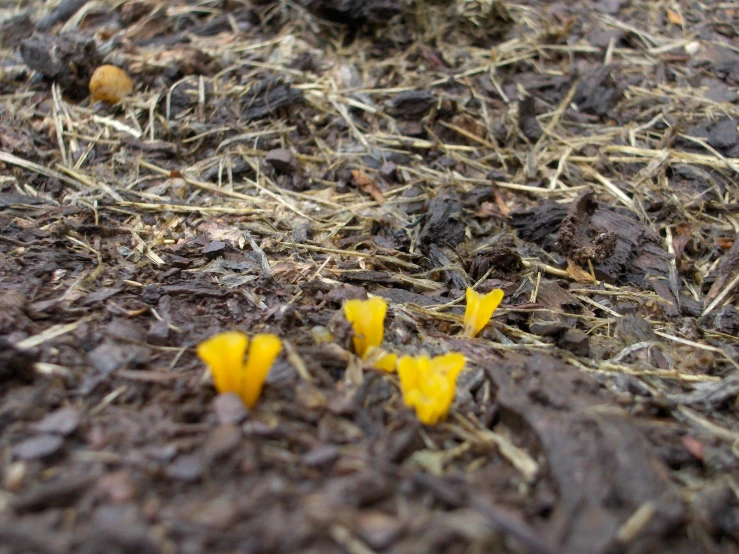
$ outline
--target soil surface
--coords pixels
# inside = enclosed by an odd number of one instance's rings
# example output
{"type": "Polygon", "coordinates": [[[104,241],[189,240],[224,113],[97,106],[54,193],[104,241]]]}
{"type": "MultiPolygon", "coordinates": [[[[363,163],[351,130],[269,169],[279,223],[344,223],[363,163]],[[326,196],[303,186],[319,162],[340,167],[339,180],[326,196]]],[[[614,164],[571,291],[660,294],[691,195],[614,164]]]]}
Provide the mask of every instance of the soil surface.
{"type": "Polygon", "coordinates": [[[739,6],[729,2],[422,0],[169,1],[129,0],[115,3],[27,0],[0,9],[0,553],[502,553],[575,554],[739,552],[739,240],[739,105],[739,6]],[[433,427],[422,426],[400,397],[397,377],[364,366],[350,349],[351,331],[340,310],[346,299],[381,295],[389,304],[384,346],[401,354],[461,352],[467,359],[449,418],[433,427]],[[218,396],[193,347],[219,331],[276,332],[285,344],[252,411],[231,395],[218,396]],[[488,327],[475,339],[462,338],[464,291],[470,285],[483,292],[502,287],[506,297],[488,327]],[[121,67],[133,80],[133,93],[114,105],[89,99],[89,76],[102,63],[121,67]]]}

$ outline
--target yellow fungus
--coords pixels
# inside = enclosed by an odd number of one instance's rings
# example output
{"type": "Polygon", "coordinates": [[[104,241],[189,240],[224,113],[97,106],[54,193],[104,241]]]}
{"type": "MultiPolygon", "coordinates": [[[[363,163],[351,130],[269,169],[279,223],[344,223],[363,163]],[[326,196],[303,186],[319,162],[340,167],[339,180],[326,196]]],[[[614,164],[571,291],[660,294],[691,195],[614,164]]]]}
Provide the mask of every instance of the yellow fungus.
{"type": "Polygon", "coordinates": [[[243,360],[249,346],[249,338],[241,332],[225,332],[214,336],[200,343],[197,347],[197,354],[209,367],[213,377],[216,390],[220,393],[233,392],[237,393],[249,408],[253,408],[260,396],[264,382],[270,369],[281,349],[281,340],[274,334],[258,334],[253,337],[246,362],[243,360]]]}
{"type": "Polygon", "coordinates": [[[96,68],[91,77],[89,84],[89,89],[91,97],[93,101],[103,101],[112,104],[116,104],[131,94],[133,90],[133,82],[124,70],[112,65],[104,65],[96,68]]]}
{"type": "Polygon", "coordinates": [[[387,309],[387,303],[382,298],[374,297],[368,300],[348,300],[344,306],[345,317],[351,324],[354,332],[353,343],[356,354],[364,359],[371,347],[376,347],[381,344],[384,332],[384,321],[387,309]]]}
{"type": "Polygon", "coordinates": [[[366,353],[363,361],[370,363],[375,369],[380,369],[386,372],[391,373],[395,371],[397,360],[397,354],[388,352],[380,347],[370,347],[366,353]]]}
{"type": "Polygon", "coordinates": [[[467,288],[466,295],[466,308],[464,318],[464,334],[466,337],[473,338],[487,325],[505,295],[501,289],[496,289],[484,295],[475,291],[471,288],[467,288]]]}
{"type": "Polygon", "coordinates": [[[428,425],[434,425],[440,420],[445,418],[449,411],[455,395],[457,377],[464,367],[465,359],[463,355],[458,353],[451,353],[431,358],[427,356],[404,356],[400,358],[397,366],[403,398],[406,405],[415,409],[416,415],[421,422],[428,425]]]}

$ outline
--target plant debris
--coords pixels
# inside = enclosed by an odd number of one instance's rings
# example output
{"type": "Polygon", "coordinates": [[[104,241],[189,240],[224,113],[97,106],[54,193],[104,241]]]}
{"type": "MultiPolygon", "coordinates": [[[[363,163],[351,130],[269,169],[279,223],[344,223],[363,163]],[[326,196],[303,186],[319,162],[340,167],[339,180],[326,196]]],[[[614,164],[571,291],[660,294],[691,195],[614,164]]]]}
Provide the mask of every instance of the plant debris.
{"type": "Polygon", "coordinates": [[[96,67],[100,65],[101,58],[94,40],[67,34],[56,35],[50,34],[38,33],[20,42],[20,50],[24,63],[30,68],[42,74],[46,79],[55,82],[71,96],[78,99],[86,96],[89,83],[96,67]]]}
{"type": "Polygon", "coordinates": [[[725,2],[659,4],[616,0],[518,3],[500,0],[319,0],[194,3],[135,0],[106,5],[78,0],[29,2],[1,5],[0,235],[0,550],[11,552],[252,552],[256,553],[479,552],[562,554],[731,552],[739,546],[737,483],[739,333],[739,140],[737,8],[725,2]],[[93,72],[102,65],[125,69],[122,92],[89,94],[93,72]]]}

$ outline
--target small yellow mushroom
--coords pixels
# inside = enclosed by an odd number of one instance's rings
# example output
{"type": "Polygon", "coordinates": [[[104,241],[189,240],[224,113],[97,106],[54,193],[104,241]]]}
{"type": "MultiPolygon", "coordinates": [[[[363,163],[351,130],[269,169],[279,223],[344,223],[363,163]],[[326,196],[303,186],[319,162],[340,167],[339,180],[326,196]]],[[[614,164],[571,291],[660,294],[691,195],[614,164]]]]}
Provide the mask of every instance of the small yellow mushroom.
{"type": "Polygon", "coordinates": [[[354,332],[353,343],[356,354],[364,359],[371,347],[378,347],[382,342],[384,331],[384,321],[387,310],[387,302],[383,299],[376,296],[368,300],[361,300],[355,299],[347,301],[344,306],[345,317],[351,324],[354,332]]]}
{"type": "Polygon", "coordinates": [[[427,356],[402,356],[398,362],[398,370],[402,395],[406,405],[415,409],[417,418],[426,425],[434,425],[447,416],[455,395],[457,377],[464,367],[465,359],[463,355],[458,353],[451,353],[435,357],[431,359],[427,356]]]}
{"type": "Polygon", "coordinates": [[[397,364],[397,354],[388,352],[380,347],[370,347],[365,356],[364,361],[369,363],[375,368],[390,373],[394,372],[397,364]]]}
{"type": "Polygon", "coordinates": [[[89,85],[90,94],[93,102],[102,101],[112,104],[116,104],[131,94],[133,90],[133,82],[125,71],[113,65],[103,65],[96,68],[91,77],[89,85]]]}
{"type": "Polygon", "coordinates": [[[473,338],[487,325],[505,295],[501,289],[496,289],[484,295],[475,291],[471,288],[467,288],[466,293],[466,306],[464,318],[464,337],[473,338]]]}
{"type": "Polygon", "coordinates": [[[259,398],[268,373],[282,347],[280,338],[271,334],[258,334],[253,337],[246,362],[243,360],[249,345],[249,338],[241,332],[225,332],[214,336],[200,343],[197,347],[197,354],[210,369],[213,376],[215,388],[219,393],[234,392],[238,394],[249,408],[253,408],[259,398]]]}

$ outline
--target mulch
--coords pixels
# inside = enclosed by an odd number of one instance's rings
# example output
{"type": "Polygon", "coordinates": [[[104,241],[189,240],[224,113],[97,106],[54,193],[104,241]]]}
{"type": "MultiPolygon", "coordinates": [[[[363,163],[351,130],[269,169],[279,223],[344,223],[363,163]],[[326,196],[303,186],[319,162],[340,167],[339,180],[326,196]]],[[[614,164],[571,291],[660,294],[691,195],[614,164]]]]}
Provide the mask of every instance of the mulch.
{"type": "Polygon", "coordinates": [[[0,553],[306,552],[323,554],[509,552],[577,554],[739,552],[739,419],[736,408],[739,391],[739,131],[739,7],[728,2],[678,3],[608,0],[574,2],[477,0],[336,0],[173,2],[130,0],[113,4],[68,0],[52,5],[31,0],[0,8],[0,553]],[[402,402],[397,377],[365,366],[351,351],[351,330],[340,311],[345,300],[369,295],[388,300],[385,347],[407,354],[461,352],[467,360],[448,419],[425,427],[402,402]],[[276,332],[285,344],[254,410],[217,393],[193,347],[219,331],[276,332]],[[461,337],[466,287],[483,292],[503,288],[506,297],[488,327],[475,339],[461,337]],[[89,78],[99,64],[118,65],[133,79],[134,92],[115,106],[89,99],[89,78]]]}

